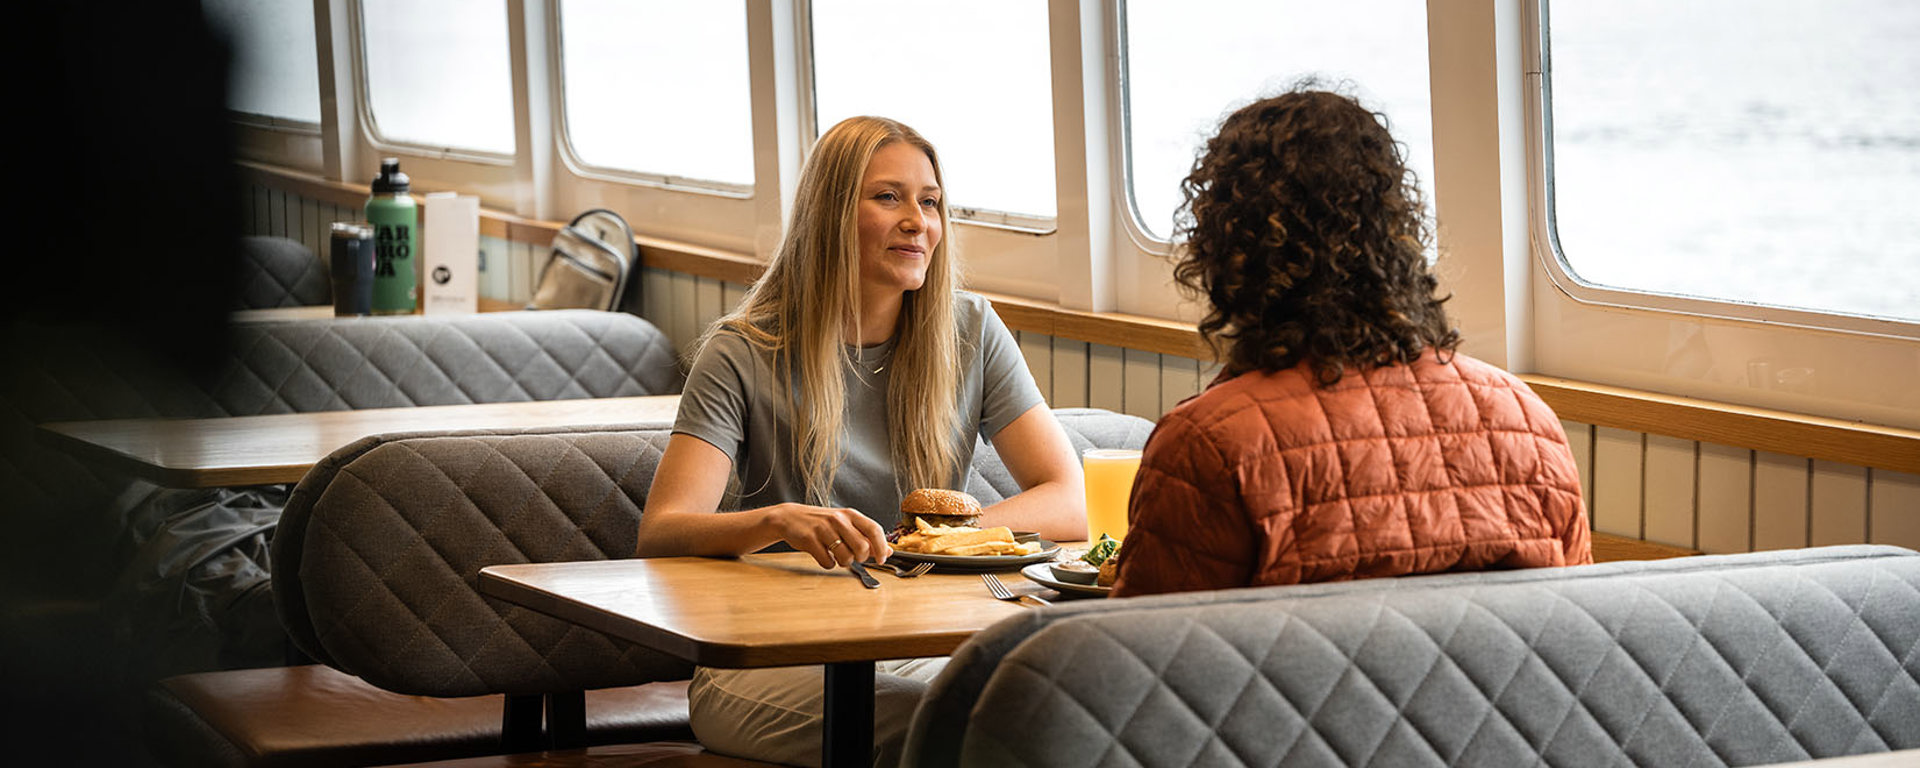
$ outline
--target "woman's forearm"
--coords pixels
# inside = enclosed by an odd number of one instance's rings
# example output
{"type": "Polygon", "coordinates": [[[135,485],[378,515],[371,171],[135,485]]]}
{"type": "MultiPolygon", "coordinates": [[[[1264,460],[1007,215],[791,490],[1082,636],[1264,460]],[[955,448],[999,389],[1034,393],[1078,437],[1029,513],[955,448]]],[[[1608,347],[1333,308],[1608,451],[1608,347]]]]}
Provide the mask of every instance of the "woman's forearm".
{"type": "Polygon", "coordinates": [[[767,510],[763,508],[738,512],[716,513],[673,513],[661,511],[644,516],[641,522],[635,555],[639,557],[681,556],[736,556],[759,550],[777,541],[778,537],[767,523],[767,510]]]}
{"type": "Polygon", "coordinates": [[[1032,531],[1051,541],[1077,541],[1086,538],[1085,498],[1082,485],[1064,479],[1038,484],[982,511],[983,525],[1003,525],[1018,531],[1032,531]]]}

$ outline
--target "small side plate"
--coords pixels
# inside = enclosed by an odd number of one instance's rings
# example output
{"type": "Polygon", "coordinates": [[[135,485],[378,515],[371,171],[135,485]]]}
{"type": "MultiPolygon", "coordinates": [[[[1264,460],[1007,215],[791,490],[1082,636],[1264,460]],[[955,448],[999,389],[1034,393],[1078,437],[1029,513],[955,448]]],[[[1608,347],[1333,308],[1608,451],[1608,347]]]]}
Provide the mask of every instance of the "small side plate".
{"type": "Polygon", "coordinates": [[[1040,562],[1023,567],[1020,572],[1025,578],[1066,595],[1077,595],[1105,597],[1111,593],[1111,587],[1066,582],[1053,578],[1048,562],[1040,562]]]}

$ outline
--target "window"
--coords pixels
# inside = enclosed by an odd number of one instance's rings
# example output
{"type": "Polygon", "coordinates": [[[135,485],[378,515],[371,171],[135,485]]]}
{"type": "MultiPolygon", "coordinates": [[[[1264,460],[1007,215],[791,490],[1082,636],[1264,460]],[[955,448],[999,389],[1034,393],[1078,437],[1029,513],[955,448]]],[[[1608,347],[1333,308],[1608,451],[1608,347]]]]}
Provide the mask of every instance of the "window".
{"type": "Polygon", "coordinates": [[[1552,232],[1565,268],[1585,284],[1614,289],[1899,320],[1920,321],[1920,151],[1920,5],[1902,0],[1846,0],[1813,4],[1783,0],[1628,0],[1609,3],[1554,3],[1545,17],[1548,68],[1549,162],[1552,232]]]}
{"type": "Polygon", "coordinates": [[[893,118],[915,128],[939,149],[945,185],[957,216],[1021,224],[997,212],[1051,221],[1057,210],[1055,179],[1047,3],[1028,0],[984,0],[968,3],[897,3],[880,0],[814,0],[811,4],[812,51],[816,124],[820,133],[846,117],[865,114],[893,118]]]}
{"type": "Polygon", "coordinates": [[[202,8],[210,23],[222,32],[232,46],[231,79],[228,95],[229,108],[237,112],[314,125],[320,121],[319,83],[313,7],[311,0],[277,0],[250,2],[243,0],[203,0],[202,8]]]}
{"type": "Polygon", "coordinates": [[[451,150],[467,150],[502,155],[514,153],[515,145],[505,3],[501,0],[384,0],[360,3],[367,102],[379,139],[451,150]]]}
{"type": "Polygon", "coordinates": [[[1250,102],[1285,90],[1302,76],[1311,75],[1386,115],[1392,135],[1407,146],[1408,160],[1431,204],[1433,189],[1432,137],[1425,0],[1366,0],[1362,2],[1322,3],[1294,0],[1126,0],[1123,11],[1128,189],[1139,225],[1154,239],[1169,239],[1175,212],[1182,199],[1179,186],[1203,145],[1226,115],[1250,102]]]}
{"type": "Polygon", "coordinates": [[[566,0],[560,7],[562,87],[567,141],[575,157],[585,165],[676,180],[693,179],[744,188],[754,181],[745,7],[739,2],[686,3],[679,0],[566,0]]]}

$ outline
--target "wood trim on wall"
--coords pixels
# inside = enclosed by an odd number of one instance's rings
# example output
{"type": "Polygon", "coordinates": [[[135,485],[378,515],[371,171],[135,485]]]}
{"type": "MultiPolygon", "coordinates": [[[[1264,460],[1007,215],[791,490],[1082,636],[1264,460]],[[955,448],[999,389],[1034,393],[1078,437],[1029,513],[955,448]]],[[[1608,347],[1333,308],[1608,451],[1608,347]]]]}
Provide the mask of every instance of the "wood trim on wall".
{"type": "Polygon", "coordinates": [[[1920,473],[1920,431],[1789,413],[1535,375],[1521,376],[1562,419],[1659,435],[1909,473],[1920,473]]]}
{"type": "MultiPolygon", "coordinates": [[[[1713,402],[1526,374],[1522,377],[1564,420],[1909,473],[1920,474],[1920,432],[1713,402]]],[[[1045,302],[983,292],[1010,329],[1087,342],[1209,361],[1213,356],[1189,323],[1127,314],[1070,310],[1045,302]]],[[[738,284],[749,284],[760,276],[765,265],[750,255],[644,236],[638,238],[644,266],[738,284]]],[[[350,208],[361,206],[367,193],[362,187],[263,164],[237,161],[243,181],[350,208]]],[[[481,234],[515,242],[545,247],[564,223],[528,219],[506,213],[481,209],[481,234]]]]}

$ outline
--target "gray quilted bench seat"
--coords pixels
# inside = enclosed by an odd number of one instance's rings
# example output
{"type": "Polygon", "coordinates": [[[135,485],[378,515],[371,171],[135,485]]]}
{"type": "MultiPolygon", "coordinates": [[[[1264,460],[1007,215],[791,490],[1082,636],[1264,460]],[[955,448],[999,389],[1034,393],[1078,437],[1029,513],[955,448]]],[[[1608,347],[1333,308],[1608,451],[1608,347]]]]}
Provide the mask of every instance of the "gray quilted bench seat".
{"type": "MultiPolygon", "coordinates": [[[[580,691],[684,683],[692,671],[689,663],[481,595],[474,586],[480,569],[495,564],[591,560],[631,556],[651,479],[672,431],[657,427],[559,427],[446,434],[396,434],[368,437],[327,457],[294,488],[273,539],[273,597],[284,629],[306,655],[361,682],[361,688],[428,698],[506,696],[486,740],[497,740],[501,755],[552,747],[543,764],[655,764],[654,760],[720,760],[706,753],[664,757],[657,751],[577,750],[623,737],[597,722],[591,695],[582,726],[580,691]],[[508,711],[533,712],[531,727],[508,711]]],[[[256,687],[257,680],[197,674],[168,680],[148,697],[150,740],[167,765],[303,764],[322,746],[266,733],[290,726],[272,713],[295,705],[210,708],[230,685],[250,701],[301,700],[308,695],[292,686],[278,693],[256,687]],[[251,742],[289,745],[269,758],[235,739],[242,732],[251,742]]],[[[1145,419],[1092,409],[1064,409],[1056,412],[1075,448],[1142,446],[1152,426],[1145,419]]],[[[991,445],[980,444],[969,472],[968,489],[989,504],[1019,490],[991,445]]],[[[300,704],[318,720],[327,702],[300,704]]],[[[342,696],[339,706],[350,706],[357,696],[342,696]]],[[[396,711],[395,722],[414,722],[396,711]]],[[[677,713],[684,728],[684,701],[677,713]]]]}
{"type": "Polygon", "coordinates": [[[907,766],[1284,765],[1292,766],[1755,765],[1920,747],[1920,553],[1894,547],[1846,546],[1762,553],[1238,590],[1065,604],[1002,621],[972,638],[930,688],[908,736],[907,766]]]}
{"type": "Polygon", "coordinates": [[[245,236],[240,239],[234,301],[234,309],[256,309],[330,304],[332,295],[328,264],[303,243],[289,238],[276,236],[245,236]]]}
{"type": "Polygon", "coordinates": [[[572,310],[445,317],[373,317],[234,324],[223,344],[209,338],[204,369],[188,370],[96,327],[7,325],[0,336],[0,531],[0,655],[7,712],[50,712],[54,721],[107,720],[119,714],[105,709],[138,702],[145,684],[169,673],[285,663],[288,648],[270,603],[268,542],[289,488],[167,490],[89,465],[35,439],[35,425],[49,421],[165,417],[213,417],[368,408],[678,393],[682,381],[671,345],[659,329],[632,315],[572,310]]]}

